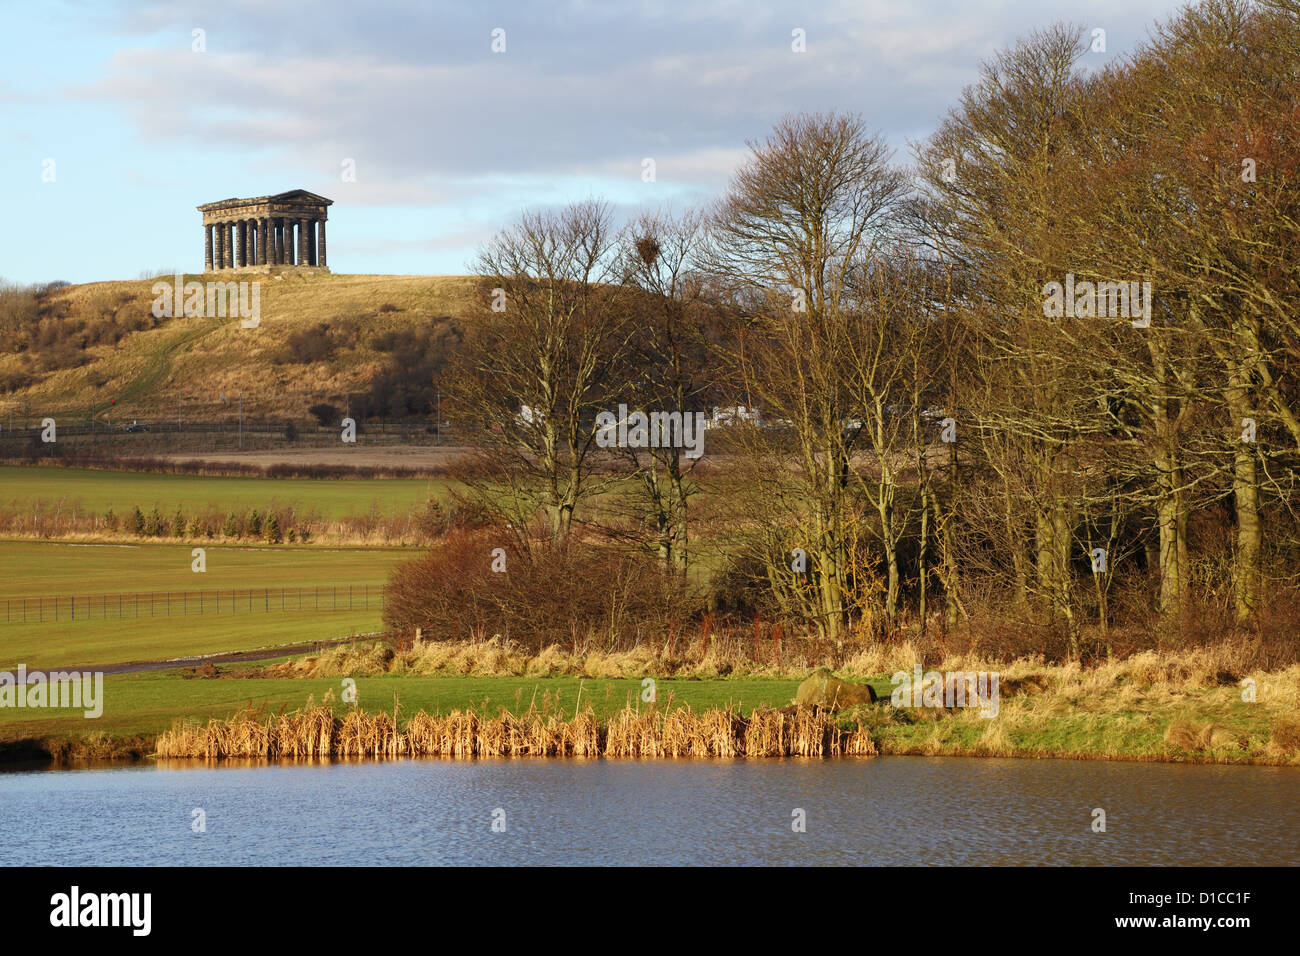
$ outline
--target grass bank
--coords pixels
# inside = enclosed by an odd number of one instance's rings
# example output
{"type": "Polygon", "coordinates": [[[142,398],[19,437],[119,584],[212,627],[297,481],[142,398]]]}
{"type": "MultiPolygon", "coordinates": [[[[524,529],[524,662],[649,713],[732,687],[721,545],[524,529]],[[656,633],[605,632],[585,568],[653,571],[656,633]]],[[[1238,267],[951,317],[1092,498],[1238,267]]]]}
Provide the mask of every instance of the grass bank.
{"type": "Polygon", "coordinates": [[[448,481],[434,478],[282,478],[172,474],[80,468],[64,468],[0,465],[0,504],[24,515],[40,507],[50,525],[57,525],[58,511],[105,513],[111,509],[121,517],[137,507],[146,512],[155,506],[166,517],[179,509],[190,515],[199,510],[245,513],[252,509],[280,505],[318,513],[327,521],[373,511],[380,514],[404,514],[431,498],[445,497],[448,481]]]}
{"type": "Polygon", "coordinates": [[[383,627],[377,596],[391,566],[409,557],[409,552],[385,548],[344,548],[205,544],[206,572],[192,571],[192,545],[154,543],[130,544],[0,541],[0,560],[6,572],[0,579],[0,669],[103,665],[135,661],[149,661],[322,640],[378,631],[383,627]],[[55,616],[55,595],[59,598],[58,620],[55,616]]]}
{"type": "Polygon", "coordinates": [[[146,751],[176,756],[414,755],[752,755],[872,753],[1300,765],[1300,666],[1236,675],[1213,650],[1141,655],[1088,668],[1023,659],[999,665],[960,657],[924,665],[927,671],[996,669],[1001,677],[997,716],[983,718],[977,709],[891,706],[891,672],[912,670],[908,646],[864,650],[838,671],[842,677],[870,682],[882,701],[796,728],[797,713],[762,716],[788,705],[806,669],[790,672],[701,677],[698,661],[670,672],[669,661],[648,661],[639,654],[567,658],[556,649],[533,655],[500,644],[427,646],[394,653],[367,646],[263,664],[108,677],[103,717],[93,722],[64,712],[0,709],[0,740],[55,755],[83,750],[138,755],[142,738],[158,741],[146,751]],[[346,679],[356,682],[356,705],[341,701],[346,679]],[[642,698],[647,675],[655,680],[653,707],[642,698]],[[630,752],[629,735],[643,742],[630,752]]]}
{"type": "Polygon", "coordinates": [[[551,709],[534,707],[519,714],[503,709],[494,718],[471,710],[435,716],[419,710],[399,727],[398,714],[370,713],[356,708],[340,716],[324,705],[266,719],[253,712],[222,721],[180,723],[157,739],[156,752],[160,758],[254,758],[275,759],[328,756],[388,758],[408,756],[477,757],[531,756],[590,757],[694,757],[871,756],[877,752],[870,736],[860,726],[848,728],[827,713],[803,709],[790,713],[774,710],[756,711],[745,717],[733,708],[696,712],[687,707],[627,707],[601,720],[590,707],[570,717],[551,709]]]}

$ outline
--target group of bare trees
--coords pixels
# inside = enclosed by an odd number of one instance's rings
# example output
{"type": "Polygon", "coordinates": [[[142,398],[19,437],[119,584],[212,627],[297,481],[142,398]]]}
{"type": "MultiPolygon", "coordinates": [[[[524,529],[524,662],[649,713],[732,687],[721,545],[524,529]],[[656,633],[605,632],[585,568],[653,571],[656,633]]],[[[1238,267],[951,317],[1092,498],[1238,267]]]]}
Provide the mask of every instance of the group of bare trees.
{"type": "Polygon", "coordinates": [[[1300,88],[1300,7],[1291,0],[1261,3],[1209,0],[1177,14],[1126,62],[1093,73],[1081,69],[1089,50],[1079,31],[1060,27],[1035,35],[988,66],[920,154],[919,230],[936,256],[964,276],[962,308],[973,346],[963,377],[963,417],[979,433],[972,458],[995,476],[997,493],[962,505],[986,541],[1030,541],[1032,548],[993,549],[1009,565],[1018,601],[1036,603],[1075,636],[1082,603],[1105,625],[1111,577],[1145,566],[1154,577],[1154,603],[1165,624],[1192,612],[1193,577],[1203,584],[1201,598],[1224,585],[1238,622],[1257,618],[1268,579],[1279,585],[1293,572],[1297,392],[1286,374],[1297,358],[1297,92],[1300,88]],[[1233,538],[1217,567],[1206,561],[1214,529],[1193,527],[1194,515],[1224,512],[1233,538]],[[1051,282],[1083,291],[1063,316],[1044,304],[1051,282]],[[1081,602],[1078,571],[1081,556],[1092,555],[1093,599],[1081,602]]]}
{"type": "Polygon", "coordinates": [[[618,231],[610,207],[596,201],[524,216],[484,248],[479,265],[483,307],[449,377],[458,428],[476,436],[481,461],[466,479],[526,551],[583,537],[611,547],[631,544],[657,556],[663,574],[731,582],[760,605],[834,640],[884,633],[909,617],[957,624],[977,596],[1005,616],[1062,634],[1075,654],[1086,629],[1109,630],[1115,593],[1173,627],[1218,598],[1239,624],[1258,621],[1263,603],[1296,573],[1295,465],[1300,456],[1297,168],[1300,164],[1300,0],[1206,0],[1179,13],[1125,61],[1093,70],[1082,29],[1059,26],[1035,34],[994,58],[904,170],[858,116],[835,114],[789,116],[752,149],[724,196],[707,212],[645,216],[618,231]],[[619,406],[688,412],[745,407],[700,476],[681,448],[600,448],[597,415],[619,406]],[[693,528],[691,503],[703,487],[712,520],[703,535],[693,528]]]}

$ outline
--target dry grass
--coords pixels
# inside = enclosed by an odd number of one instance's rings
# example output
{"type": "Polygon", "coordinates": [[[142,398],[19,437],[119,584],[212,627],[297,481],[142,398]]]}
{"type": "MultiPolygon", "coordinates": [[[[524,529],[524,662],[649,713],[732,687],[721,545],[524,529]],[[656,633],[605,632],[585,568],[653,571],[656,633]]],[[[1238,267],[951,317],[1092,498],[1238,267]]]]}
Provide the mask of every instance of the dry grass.
{"type": "MultiPolygon", "coordinates": [[[[1092,666],[1047,663],[1038,655],[1000,663],[969,654],[925,661],[913,645],[869,647],[846,659],[836,674],[849,679],[876,678],[923,664],[923,671],[991,671],[999,674],[999,706],[995,718],[982,717],[978,708],[892,707],[887,692],[880,704],[853,708],[836,716],[793,708],[755,713],[747,720],[734,710],[695,711],[673,706],[671,695],[653,707],[625,708],[601,722],[591,713],[554,713],[549,693],[522,715],[503,710],[497,717],[458,711],[444,717],[417,713],[399,733],[397,716],[348,715],[313,732],[311,746],[298,741],[305,715],[269,719],[248,715],[206,727],[182,724],[159,740],[158,753],[165,756],[430,755],[464,756],[513,755],[664,757],[828,756],[872,753],[1152,760],[1300,765],[1300,663],[1269,671],[1239,667],[1232,646],[1199,648],[1178,653],[1150,651],[1092,666]]],[[[755,666],[739,659],[733,645],[695,641],[671,654],[666,647],[645,647],[621,653],[574,654],[553,646],[534,654],[510,642],[496,639],[471,643],[427,642],[401,649],[374,643],[353,645],[267,668],[269,675],[327,677],[391,674],[627,678],[730,674],[804,678],[813,662],[755,666]]]]}
{"type": "MultiPolygon", "coordinates": [[[[641,679],[647,676],[712,679],[727,677],[783,678],[804,677],[818,662],[807,656],[792,652],[775,661],[755,662],[746,656],[743,640],[717,633],[693,639],[640,645],[623,651],[591,650],[583,654],[551,644],[536,652],[498,635],[479,641],[417,641],[401,649],[378,643],[349,645],[270,667],[263,673],[273,677],[332,677],[389,674],[413,675],[518,676],[574,676],[598,679],[641,679]]],[[[889,671],[878,665],[883,655],[862,652],[836,671],[838,676],[859,679],[889,671]]]]}
{"type": "Polygon", "coordinates": [[[293,713],[268,716],[247,712],[205,724],[180,722],[156,739],[156,756],[167,758],[309,758],[326,756],[385,758],[417,756],[473,757],[698,757],[871,756],[877,752],[869,732],[860,726],[845,731],[830,715],[809,710],[757,712],[748,720],[732,709],[695,712],[687,708],[622,710],[603,723],[589,710],[567,717],[535,707],[519,716],[503,709],[496,718],[458,709],[444,716],[418,712],[399,730],[394,714],[349,710],[340,717],[327,705],[309,706],[293,713]]]}
{"type": "MultiPolygon", "coordinates": [[[[401,330],[441,322],[445,316],[468,316],[476,285],[470,276],[297,275],[293,273],[279,276],[241,275],[238,280],[261,281],[261,323],[255,335],[241,329],[238,319],[174,318],[161,320],[155,328],[129,334],[117,346],[103,345],[90,348],[91,365],[54,370],[0,400],[0,408],[31,409],[84,408],[106,394],[119,395],[118,415],[145,418],[155,409],[173,409],[182,390],[191,409],[208,396],[244,393],[244,414],[252,419],[269,416],[304,417],[306,407],[326,396],[366,390],[383,357],[364,346],[328,363],[278,365],[274,359],[294,332],[325,321],[356,320],[370,333],[401,330]],[[378,311],[383,303],[395,304],[397,311],[378,311]]],[[[76,317],[99,315],[103,297],[113,297],[121,314],[147,315],[153,302],[152,279],[75,285],[50,294],[55,316],[76,317]]],[[[0,356],[0,373],[19,366],[19,356],[0,356]]],[[[220,415],[226,409],[209,401],[209,412],[220,415]]]]}
{"type": "MultiPolygon", "coordinates": [[[[389,674],[493,676],[577,676],[608,679],[640,679],[646,676],[712,679],[722,677],[800,678],[827,662],[792,653],[776,661],[756,662],[746,656],[744,642],[722,634],[711,634],[706,637],[662,643],[646,643],[625,651],[592,650],[582,654],[551,644],[536,653],[499,635],[479,641],[417,641],[401,649],[375,643],[342,646],[267,669],[266,676],[297,677],[332,677],[389,674]]],[[[1137,698],[1184,693],[1211,687],[1238,686],[1246,676],[1256,681],[1259,694],[1300,709],[1300,665],[1269,672],[1248,671],[1240,666],[1234,648],[1226,645],[1177,651],[1150,651],[1084,668],[1077,662],[1050,664],[1038,655],[1003,662],[973,654],[952,654],[927,661],[913,642],[871,645],[850,654],[832,672],[843,679],[860,680],[921,667],[926,671],[987,671],[1000,673],[1002,696],[1047,695],[1078,701],[1102,697],[1121,705],[1137,698]]]]}

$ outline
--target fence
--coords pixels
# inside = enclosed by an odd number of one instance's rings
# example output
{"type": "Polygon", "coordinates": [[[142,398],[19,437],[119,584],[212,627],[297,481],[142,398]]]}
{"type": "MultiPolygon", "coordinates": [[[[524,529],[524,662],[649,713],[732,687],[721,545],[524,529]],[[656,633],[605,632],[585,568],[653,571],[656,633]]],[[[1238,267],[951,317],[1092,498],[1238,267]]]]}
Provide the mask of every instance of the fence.
{"type": "MultiPolygon", "coordinates": [[[[231,421],[179,423],[165,418],[149,417],[139,419],[148,426],[147,431],[127,432],[132,421],[100,422],[92,424],[84,413],[80,415],[54,412],[25,419],[16,424],[6,424],[0,417],[0,438],[19,440],[39,440],[44,429],[39,423],[44,416],[56,419],[58,436],[135,437],[145,435],[215,435],[237,437],[241,434],[251,437],[256,435],[282,437],[289,422],[245,422],[241,425],[231,421]]],[[[440,427],[428,422],[383,422],[363,421],[356,424],[357,435],[375,438],[387,435],[394,443],[408,443],[415,440],[430,444],[438,444],[437,435],[442,434],[442,444],[452,443],[453,425],[444,422],[440,427]]],[[[301,439],[317,437],[325,441],[338,441],[341,425],[324,426],[294,422],[294,427],[301,439]]]]}
{"type": "Polygon", "coordinates": [[[70,621],[150,616],[154,617],[287,611],[317,611],[382,609],[384,602],[384,585],[346,585],[342,586],[150,592],[86,595],[17,597],[4,599],[4,623],[11,624],[53,621],[70,621]]]}

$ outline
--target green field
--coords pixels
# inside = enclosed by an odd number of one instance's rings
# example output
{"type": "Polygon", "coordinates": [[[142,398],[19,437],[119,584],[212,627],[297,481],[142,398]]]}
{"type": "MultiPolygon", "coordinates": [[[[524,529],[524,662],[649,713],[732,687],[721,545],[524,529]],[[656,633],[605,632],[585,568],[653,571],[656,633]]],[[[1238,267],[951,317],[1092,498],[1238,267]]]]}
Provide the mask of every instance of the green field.
{"type": "Polygon", "coordinates": [[[381,612],[375,602],[364,597],[366,585],[374,592],[393,565],[414,556],[412,550],[207,546],[207,573],[191,571],[191,545],[157,544],[124,545],[18,541],[0,542],[0,668],[97,665],[243,650],[285,643],[324,640],[375,631],[381,628],[381,612]],[[68,620],[66,600],[59,621],[50,620],[52,604],[47,601],[45,622],[30,621],[35,603],[28,602],[29,623],[12,623],[23,614],[15,597],[189,591],[189,598],[173,600],[170,615],[160,602],[152,615],[115,617],[68,620]],[[270,610],[249,610],[247,601],[213,607],[213,592],[257,588],[320,588],[320,610],[315,610],[315,591],[307,591],[300,611],[293,597],[285,598],[283,610],[269,597],[270,610]],[[205,591],[204,613],[199,615],[199,590],[205,591]],[[348,586],[352,586],[352,608],[348,608],[348,586]]]}
{"type": "MultiPolygon", "coordinates": [[[[348,706],[337,702],[343,685],[339,679],[304,679],[244,678],[188,679],[172,671],[105,677],[103,715],[94,721],[67,710],[45,710],[32,719],[34,711],[0,708],[0,739],[74,737],[96,732],[117,735],[152,735],[170,728],[177,717],[225,718],[250,705],[274,711],[304,707],[310,694],[320,704],[327,690],[332,690],[338,713],[348,706]]],[[[400,706],[399,721],[420,710],[443,713],[469,707],[494,715],[501,706],[519,712],[533,703],[541,710],[547,699],[556,713],[572,716],[575,707],[590,706],[602,717],[631,703],[635,707],[642,689],[639,680],[581,680],[582,702],[578,702],[579,678],[442,677],[381,676],[356,678],[359,705],[369,711],[392,711],[395,699],[400,706]]],[[[658,705],[688,705],[697,711],[734,705],[746,714],[758,707],[789,704],[798,680],[737,679],[704,681],[666,680],[658,681],[658,705]]]]}
{"type": "Polygon", "coordinates": [[[143,512],[155,507],[168,518],[179,508],[190,514],[210,508],[240,513],[276,506],[291,506],[329,519],[365,514],[373,509],[382,515],[404,513],[432,497],[444,497],[448,482],[435,479],[411,478],[374,478],[314,479],[247,477],[213,477],[55,467],[33,467],[0,465],[0,506],[29,510],[38,500],[46,507],[76,508],[102,514],[111,509],[120,516],[139,506],[143,512]]]}
{"type": "MultiPolygon", "coordinates": [[[[1300,756],[1283,754],[1271,745],[1279,715],[1277,711],[1241,702],[1236,688],[1214,688],[1118,708],[1114,696],[1064,708],[1049,695],[1007,704],[1000,722],[983,721],[974,711],[918,714],[888,707],[889,677],[880,674],[870,681],[885,702],[864,716],[883,753],[899,754],[1054,757],[1296,764],[1300,756]],[[1239,743],[1187,751],[1166,741],[1166,730],[1173,721],[1211,722],[1230,731],[1239,743]]],[[[263,718],[322,702],[329,691],[334,711],[340,715],[349,707],[338,700],[344,685],[339,678],[278,679],[255,676],[259,665],[245,664],[222,668],[228,676],[203,678],[176,671],[105,677],[102,716],[90,720],[77,710],[0,708],[0,742],[27,740],[68,741],[86,745],[91,752],[122,752],[125,744],[148,754],[154,735],[171,728],[176,719],[225,719],[251,706],[263,718]]],[[[502,707],[519,714],[531,707],[566,719],[589,706],[600,720],[628,705],[640,709],[640,681],[605,679],[391,675],[356,678],[359,706],[368,713],[393,712],[396,704],[399,727],[418,710],[445,714],[456,708],[494,717],[502,707]]],[[[788,705],[798,685],[797,679],[742,679],[658,680],[656,708],[667,710],[686,706],[698,712],[731,707],[746,716],[755,709],[788,705]]]]}
{"type": "Polygon", "coordinates": [[[0,670],[13,670],[20,662],[30,669],[70,666],[96,666],[130,662],[167,660],[183,657],[335,639],[378,631],[382,626],[382,611],[374,608],[367,610],[306,612],[280,611],[228,614],[182,615],[69,622],[0,626],[0,670]]]}
{"type": "Polygon", "coordinates": [[[11,596],[181,590],[382,584],[392,566],[417,554],[413,549],[340,548],[204,545],[207,571],[199,574],[191,570],[193,544],[93,544],[0,540],[0,599],[11,596]]]}

